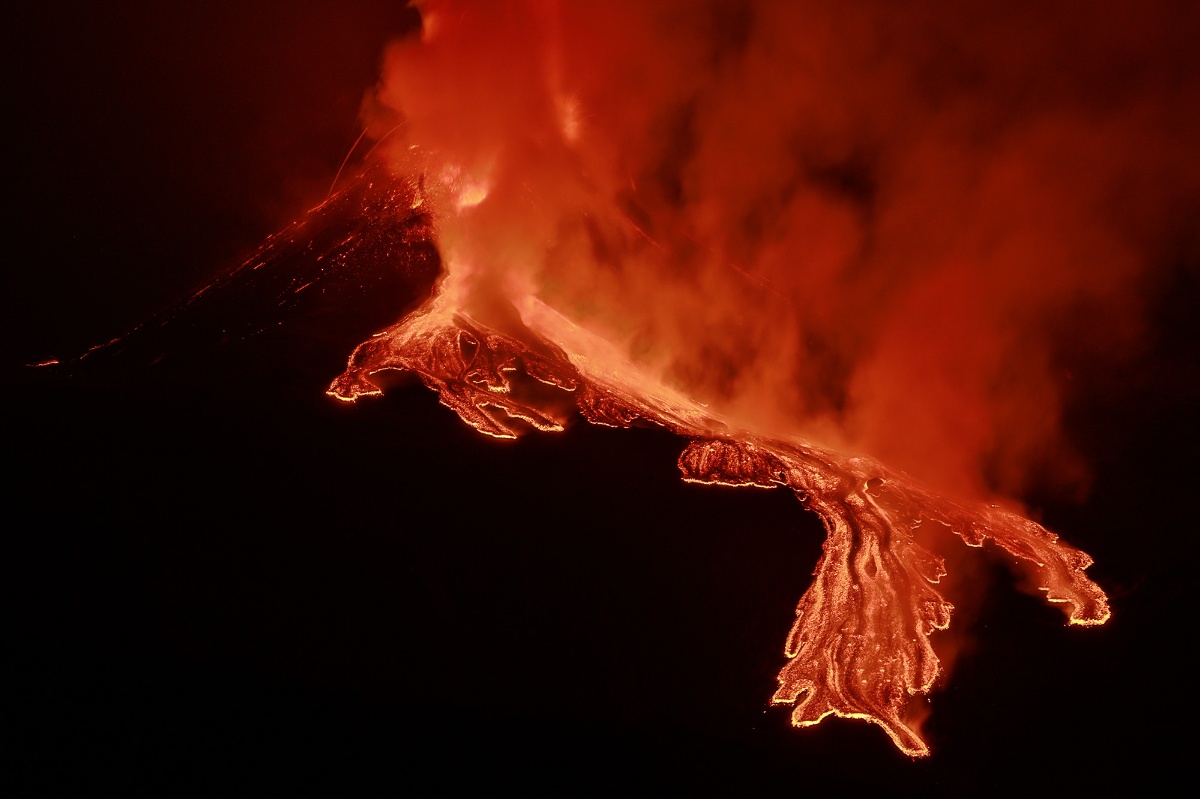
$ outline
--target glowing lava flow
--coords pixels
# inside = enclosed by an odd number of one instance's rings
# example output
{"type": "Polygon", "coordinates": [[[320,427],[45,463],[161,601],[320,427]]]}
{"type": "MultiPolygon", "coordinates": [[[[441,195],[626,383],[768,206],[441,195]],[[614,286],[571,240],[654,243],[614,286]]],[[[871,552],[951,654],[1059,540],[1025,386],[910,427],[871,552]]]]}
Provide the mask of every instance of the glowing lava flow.
{"type": "Polygon", "coordinates": [[[913,529],[920,520],[947,525],[970,546],[980,547],[989,538],[1014,556],[1032,564],[1049,601],[1065,604],[1071,624],[1100,625],[1110,616],[1104,592],[1083,574],[1092,560],[1034,522],[992,506],[964,504],[946,498],[868,458],[847,456],[798,441],[780,441],[735,428],[705,408],[647,378],[596,338],[531,296],[517,303],[524,329],[517,336],[506,335],[458,311],[446,286],[422,308],[358,347],[328,393],[345,401],[382,392],[373,376],[389,370],[413,371],[444,403],[481,433],[504,438],[516,438],[522,421],[542,431],[561,431],[564,419],[544,395],[525,389],[520,373],[558,392],[572,392],[575,406],[590,423],[627,428],[636,418],[651,421],[690,439],[678,462],[685,481],[736,486],[786,486],[823,519],[828,534],[813,583],[800,600],[785,649],[788,658],[772,702],[793,705],[792,722],[798,726],[812,725],[831,714],[880,724],[903,752],[918,757],[930,751],[904,712],[914,697],[930,692],[941,667],[928,639],[932,631],[947,628],[953,608],[936,586],[945,573],[943,560],[918,544],[913,529]]]}

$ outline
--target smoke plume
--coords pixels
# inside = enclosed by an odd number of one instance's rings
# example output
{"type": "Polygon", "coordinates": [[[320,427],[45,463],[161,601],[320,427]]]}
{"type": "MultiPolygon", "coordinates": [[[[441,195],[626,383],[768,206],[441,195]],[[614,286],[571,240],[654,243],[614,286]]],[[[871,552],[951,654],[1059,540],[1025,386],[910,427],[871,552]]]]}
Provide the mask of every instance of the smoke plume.
{"type": "Polygon", "coordinates": [[[616,346],[658,379],[754,430],[864,452],[960,495],[1016,495],[1053,473],[1060,488],[1082,483],[1085,473],[1060,425],[1072,390],[1066,375],[1071,358],[1120,360],[1134,355],[1159,267],[1181,243],[1200,196],[1200,168],[1189,154],[1200,135],[1194,29],[1187,3],[896,2],[572,2],[420,2],[423,31],[390,47],[380,85],[366,105],[367,122],[399,174],[424,174],[422,188],[438,212],[439,246],[456,303],[499,328],[518,323],[510,302],[532,295],[616,346]]]}

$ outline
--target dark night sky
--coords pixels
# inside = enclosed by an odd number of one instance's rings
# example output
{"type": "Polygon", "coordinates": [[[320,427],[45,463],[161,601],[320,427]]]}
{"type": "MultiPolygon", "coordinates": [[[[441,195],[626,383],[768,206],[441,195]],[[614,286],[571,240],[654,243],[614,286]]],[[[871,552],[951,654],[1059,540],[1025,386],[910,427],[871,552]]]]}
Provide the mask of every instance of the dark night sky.
{"type": "Polygon", "coordinates": [[[1197,403],[1196,262],[1180,262],[1156,306],[1150,352],[1072,409],[1067,421],[1097,470],[1085,504],[1043,503],[1043,520],[1097,559],[1091,573],[1111,594],[1115,617],[1102,629],[1066,629],[1060,612],[1012,589],[1002,566],[989,566],[994,579],[949,685],[932,697],[931,759],[912,764],[873,726],[838,720],[804,732],[788,729],[786,710],[766,708],[794,606],[820,553],[821,525],[786,493],[703,489],[680,483],[673,463],[683,443],[659,431],[575,428],[504,444],[475,435],[417,384],[348,409],[324,398],[325,366],[288,369],[296,355],[252,346],[131,374],[68,380],[34,377],[18,365],[101,343],[183,297],[243,258],[263,239],[320,201],[357,133],[357,105],[376,77],[382,44],[413,21],[400,3],[311,2],[206,3],[189,9],[142,3],[46,5],[9,13],[8,115],[4,375],[9,384],[10,525],[16,625],[13,727],[30,785],[104,784],[206,789],[331,781],[389,786],[621,786],[635,791],[897,787],[947,792],[1010,781],[1033,788],[1063,779],[1144,785],[1180,771],[1196,740],[1185,719],[1197,709],[1187,645],[1197,590],[1191,491],[1197,403]]]}

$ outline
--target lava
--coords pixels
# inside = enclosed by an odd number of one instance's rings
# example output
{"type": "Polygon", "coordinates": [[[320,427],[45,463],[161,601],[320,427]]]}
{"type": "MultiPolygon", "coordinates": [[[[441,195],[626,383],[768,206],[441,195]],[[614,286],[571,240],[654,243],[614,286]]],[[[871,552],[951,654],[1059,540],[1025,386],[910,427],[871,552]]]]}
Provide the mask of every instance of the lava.
{"type": "MultiPolygon", "coordinates": [[[[926,756],[919,704],[946,671],[936,648],[955,612],[945,578],[954,552],[933,551],[922,526],[944,526],[973,549],[990,542],[1023,570],[1072,625],[1099,625],[1111,616],[1104,591],[1085,574],[1092,559],[1018,510],[1031,488],[1082,493],[1087,471],[1064,428],[1072,363],[1119,363],[1137,350],[1152,267],[1188,240],[1186,208],[1200,193],[1194,149],[1193,48],[1169,10],[1101,3],[1105,13],[1074,14],[1033,2],[855,4],[614,0],[601,4],[524,0],[488,3],[418,2],[423,29],[389,48],[379,84],[363,104],[372,169],[321,207],[358,221],[326,230],[320,208],[248,261],[232,280],[251,283],[278,317],[315,305],[336,274],[350,284],[348,305],[371,305],[370,325],[347,307],[357,345],[327,394],[346,403],[384,392],[389,371],[414,374],[469,426],[495,439],[564,430],[576,417],[613,428],[659,425],[684,439],[677,467],[689,483],[787,489],[826,526],[824,551],[787,635],[773,703],[789,707],[797,727],[835,715],[877,723],[908,756],[926,756]],[[392,265],[429,280],[435,259],[442,270],[431,291],[357,285],[356,266],[392,265]],[[275,248],[306,253],[298,274],[253,277],[275,248]]],[[[202,314],[210,295],[197,295],[180,318],[202,314]]]]}
{"type": "MultiPolygon", "coordinates": [[[[827,539],[811,585],[800,599],[773,702],[790,706],[798,727],[833,715],[876,722],[910,756],[926,755],[915,699],[931,692],[944,668],[933,646],[954,610],[942,584],[948,553],[931,552],[920,525],[944,525],[973,548],[990,541],[1029,570],[1048,601],[1062,604],[1071,625],[1100,625],[1110,616],[1106,596],[1084,573],[1092,559],[1034,522],[995,503],[1049,472],[1078,485],[1083,470],[1059,429],[1065,394],[1054,361],[1060,317],[1096,312],[1105,325],[1079,325],[1091,345],[1120,350],[1136,328],[1137,300],[1129,290],[1142,261],[1133,244],[1097,213],[1144,163],[1124,150],[1129,140],[1157,141],[1163,154],[1180,149],[1138,118],[1087,105],[1091,50],[1055,89],[1074,114],[1024,104],[1019,90],[1032,74],[976,31],[966,12],[832,11],[813,3],[461,3],[420,2],[423,30],[392,47],[364,116],[391,171],[429,208],[444,272],[427,303],[359,345],[327,393],[344,402],[379,393],[387,371],[412,372],[469,426],[497,439],[564,429],[573,409],[594,425],[659,424],[688,441],[677,465],[687,482],[787,488],[825,523],[827,539]],[[953,81],[954,53],[925,45],[944,36],[974,42],[972,69],[996,86],[988,103],[953,81]],[[996,125],[1005,113],[1022,124],[996,125]]],[[[1041,22],[1038,10],[1022,7],[1001,18],[1018,29],[1041,22]]],[[[1086,48],[1112,38],[1103,24],[1086,36],[1086,48]]]]}
{"type": "MultiPolygon", "coordinates": [[[[913,527],[921,521],[945,524],[974,548],[991,539],[1016,558],[1030,562],[1048,601],[1064,603],[1070,624],[1101,625],[1110,615],[1104,592],[1083,573],[1092,560],[1039,525],[998,507],[955,502],[871,459],[844,455],[797,440],[774,440],[735,426],[685,397],[647,379],[632,362],[602,368],[582,353],[573,357],[560,345],[586,337],[574,324],[533,298],[525,298],[526,317],[538,327],[515,339],[465,316],[441,293],[405,319],[359,346],[328,394],[345,402],[382,392],[372,377],[388,371],[412,371],[468,424],[490,437],[517,438],[523,423],[542,431],[562,431],[563,422],[554,411],[514,397],[514,375],[522,374],[552,388],[572,393],[579,412],[591,423],[625,428],[642,419],[690,439],[677,464],[685,481],[732,486],[787,487],[825,522],[827,537],[813,583],[801,599],[784,649],[788,658],[772,702],[793,705],[792,720],[798,726],[813,725],[830,714],[878,723],[904,753],[917,757],[930,753],[907,710],[915,697],[929,693],[939,673],[939,662],[928,636],[948,627],[953,607],[936,588],[945,571],[943,560],[917,543],[913,527]]],[[[597,341],[590,350],[593,358],[605,345],[597,341]]]]}

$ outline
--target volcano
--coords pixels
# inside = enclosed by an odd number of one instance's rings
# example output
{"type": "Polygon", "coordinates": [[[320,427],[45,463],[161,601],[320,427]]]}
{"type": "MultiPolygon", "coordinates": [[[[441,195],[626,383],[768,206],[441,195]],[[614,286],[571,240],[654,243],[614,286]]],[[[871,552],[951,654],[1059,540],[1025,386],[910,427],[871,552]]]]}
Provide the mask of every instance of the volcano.
{"type": "MultiPolygon", "coordinates": [[[[874,721],[909,755],[927,755],[928,747],[904,715],[913,698],[931,690],[940,668],[927,637],[948,625],[953,607],[935,588],[946,572],[942,560],[917,542],[916,523],[943,525],[977,548],[991,538],[1012,555],[1036,564],[1038,586],[1052,602],[1065,603],[1072,623],[1101,625],[1109,616],[1106,596],[1083,572],[1092,560],[1038,525],[1000,509],[949,500],[867,458],[846,456],[799,441],[778,441],[732,427],[707,408],[642,378],[635,365],[605,351],[606,345],[535,299],[524,317],[535,321],[544,336],[524,326],[516,339],[462,316],[446,299],[446,288],[434,284],[439,262],[418,178],[398,179],[378,167],[364,173],[289,228],[273,236],[227,276],[126,335],[70,361],[36,365],[72,379],[94,372],[107,376],[174,366],[190,372],[207,356],[246,361],[223,350],[250,349],[256,361],[287,359],[300,351],[311,366],[326,362],[317,352],[344,341],[327,337],[329,329],[353,335],[381,326],[368,300],[382,297],[403,307],[424,303],[356,349],[328,394],[347,401],[381,393],[387,374],[413,372],[470,426],[492,437],[515,439],[523,426],[560,433],[568,421],[561,406],[519,389],[518,378],[569,393],[586,421],[606,427],[628,427],[641,420],[692,440],[677,461],[685,481],[730,486],[787,487],[822,518],[828,535],[813,584],[799,604],[775,701],[796,705],[793,722],[806,727],[831,714],[874,721]],[[545,336],[555,336],[572,355],[545,336]]],[[[247,374],[243,391],[252,390],[256,378],[247,374]]]]}
{"type": "MultiPolygon", "coordinates": [[[[1107,617],[1103,597],[1081,573],[1087,557],[1059,544],[1040,527],[1003,511],[950,502],[868,460],[732,434],[677,399],[635,396],[626,385],[589,383],[551,344],[533,338],[540,353],[458,316],[413,351],[374,336],[329,391],[346,396],[387,388],[385,397],[339,409],[318,391],[362,329],[379,327],[397,300],[420,325],[423,304],[436,303],[438,260],[428,216],[414,210],[411,183],[370,170],[290,227],[271,237],[229,275],[128,334],[75,360],[31,369],[24,392],[37,403],[24,443],[28,502],[59,518],[110,519],[71,535],[68,572],[92,575],[70,591],[111,595],[103,621],[62,608],[74,637],[106,637],[97,669],[82,681],[54,678],[62,700],[90,704],[99,685],[125,685],[137,730],[199,714],[202,725],[188,736],[223,735],[224,725],[193,702],[213,702],[233,714],[287,713],[314,678],[343,699],[319,712],[323,724],[364,724],[362,689],[405,714],[400,733],[428,757],[504,728],[536,741],[544,723],[565,729],[564,763],[578,762],[578,747],[616,748],[631,763],[654,757],[658,744],[614,738],[613,723],[643,728],[646,712],[672,712],[640,692],[635,672],[600,689],[612,710],[572,717],[583,674],[604,682],[628,653],[607,637],[641,641],[642,670],[657,657],[653,679],[730,694],[715,701],[717,719],[758,726],[748,693],[769,696],[770,670],[779,666],[779,633],[809,570],[818,574],[799,608],[775,700],[789,704],[813,691],[802,720],[859,713],[882,724],[902,751],[920,755],[926,745],[898,715],[912,702],[905,694],[860,692],[829,696],[813,682],[825,667],[804,666],[805,622],[841,636],[855,624],[853,598],[884,575],[842,565],[865,551],[900,560],[928,571],[884,588],[892,595],[935,584],[941,565],[891,520],[924,517],[960,531],[976,547],[995,534],[1011,554],[1047,562],[1080,594],[1050,593],[1084,621],[1107,617]],[[413,371],[472,427],[506,438],[528,427],[560,431],[570,416],[564,406],[508,390],[517,377],[572,391],[586,418],[598,424],[496,448],[401,375],[413,371]],[[787,486],[825,519],[825,531],[778,491],[725,496],[719,486],[787,486]],[[679,651],[703,652],[728,675],[725,688],[710,687],[711,666],[680,672],[679,651]],[[481,681],[507,684],[484,710],[464,688],[481,681]],[[289,661],[313,637],[338,651],[289,661]],[[675,456],[686,481],[720,484],[717,489],[689,489],[669,476],[675,456]],[[753,654],[736,678],[738,654],[723,651],[730,636],[753,654]],[[388,289],[373,318],[358,315],[380,286],[388,289]],[[824,483],[846,479],[862,484],[856,499],[824,483]],[[65,508],[53,496],[73,485],[77,503],[65,508]],[[547,521],[505,521],[524,507],[547,521]],[[282,592],[295,607],[281,607],[259,591],[282,592]],[[577,667],[556,675],[561,658],[574,651],[577,667]],[[71,450],[108,453],[85,462],[65,454],[71,450]],[[260,564],[243,576],[228,571],[247,559],[260,564]],[[262,684],[263,673],[285,674],[283,686],[262,684]],[[145,619],[133,631],[112,628],[130,617],[145,619]],[[140,552],[141,567],[110,550],[140,552]],[[413,661],[411,646],[439,654],[413,661]],[[283,620],[301,624],[303,632],[277,629],[283,620]],[[639,419],[652,427],[612,432],[639,419]],[[109,582],[138,586],[131,597],[109,582]],[[346,622],[376,601],[369,616],[346,622]]],[[[1006,618],[1005,640],[1023,637],[1016,620],[1035,621],[1032,643],[1090,670],[1044,615],[1009,599],[984,612],[984,619],[1006,618]]],[[[777,715],[767,750],[757,735],[733,745],[738,759],[767,757],[764,779],[783,767],[784,746],[811,747],[810,739],[787,741],[777,715]]],[[[936,592],[915,605],[910,634],[917,642],[949,621],[936,592]]],[[[884,754],[868,736],[842,733],[802,757],[828,757],[830,746],[884,754]]],[[[970,735],[987,734],[956,710],[953,683],[934,697],[970,735]]],[[[901,655],[917,674],[938,664],[927,644],[901,655]]],[[[106,721],[70,717],[76,735],[98,735],[106,721]]],[[[1033,655],[1020,678],[1025,689],[1047,677],[1033,655]]],[[[961,732],[926,726],[953,753],[961,732]]],[[[86,742],[44,731],[51,747],[86,747],[86,742]]],[[[670,746],[716,746],[703,737],[676,739],[670,746]]],[[[261,751],[248,737],[234,748],[261,751]]]]}
{"type": "Polygon", "coordinates": [[[360,175],[348,187],[269,240],[229,276],[193,295],[180,307],[122,337],[57,367],[68,373],[90,366],[109,372],[129,361],[144,369],[176,358],[192,369],[195,354],[234,341],[242,347],[278,328],[290,343],[279,353],[303,351],[311,364],[322,364],[301,341],[330,329],[345,331],[378,326],[365,299],[382,295],[403,308],[424,294],[425,302],[357,347],[327,393],[346,402],[382,393],[381,374],[414,373],[468,425],[491,437],[516,439],[522,426],[559,433],[568,422],[560,403],[545,399],[546,387],[569,395],[587,422],[607,427],[628,427],[639,421],[659,426],[690,441],[677,463],[686,481],[727,486],[786,487],[821,517],[828,534],[813,583],[799,603],[774,701],[796,706],[791,717],[797,726],[810,726],[830,715],[864,719],[880,725],[903,752],[917,757],[929,754],[908,706],[932,689],[941,667],[928,638],[949,625],[953,606],[938,589],[946,565],[919,537],[919,525],[943,525],[973,548],[993,540],[1010,555],[1033,565],[1031,579],[1049,601],[1064,604],[1071,624],[1102,625],[1110,616],[1106,594],[1083,573],[1093,561],[1037,524],[997,507],[948,499],[911,478],[864,457],[844,455],[798,439],[781,440],[734,426],[718,413],[648,378],[605,343],[532,296],[510,311],[512,336],[469,319],[454,303],[447,277],[431,289],[437,262],[422,176],[395,178],[377,168],[360,175]],[[543,397],[522,386],[542,385],[543,397]]]}
{"type": "MultiPolygon", "coordinates": [[[[1089,506],[1046,505],[1042,521],[1098,558],[1089,574],[1114,598],[1115,619],[1096,631],[1064,628],[1061,612],[1003,587],[1012,577],[983,558],[979,573],[1002,585],[983,601],[970,643],[922,730],[935,755],[915,764],[872,726],[832,720],[810,730],[792,730],[787,709],[770,707],[796,602],[822,557],[820,518],[802,512],[773,444],[691,446],[659,425],[616,431],[570,422],[574,401],[527,370],[500,371],[542,416],[499,418],[519,431],[560,424],[566,431],[505,444],[478,435],[394,365],[371,378],[384,395],[341,406],[323,394],[356,345],[406,318],[434,296],[440,261],[409,183],[367,172],[245,258],[228,277],[77,362],[56,351],[62,363],[10,376],[18,527],[20,696],[18,718],[34,780],[225,785],[247,770],[269,785],[281,773],[301,784],[317,773],[335,783],[355,764],[392,784],[509,781],[712,788],[971,786],[985,773],[1023,781],[1044,772],[1072,781],[1111,781],[1173,768],[1176,752],[1161,733],[1170,703],[1136,689],[1111,702],[1113,686],[1150,685],[1167,669],[1162,647],[1187,599],[1189,552],[1172,534],[1187,472],[1169,470],[1194,432],[1194,386],[1180,379],[1195,352],[1186,269],[1158,308],[1163,341],[1132,403],[1096,395],[1071,418],[1105,456],[1089,506]],[[770,491],[684,484],[673,462],[699,482],[777,486],[770,491]]],[[[524,351],[478,319],[458,318],[446,327],[458,354],[524,351]]],[[[627,402],[605,405],[610,424],[635,421],[627,402]]],[[[554,357],[542,338],[517,342],[554,357]]],[[[162,201],[131,191],[135,206],[162,201]]],[[[1194,700],[1186,687],[1176,699],[1186,709],[1194,700]]]]}

